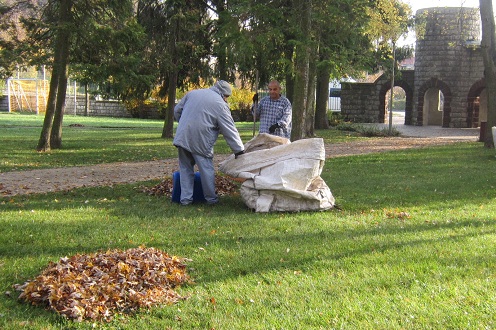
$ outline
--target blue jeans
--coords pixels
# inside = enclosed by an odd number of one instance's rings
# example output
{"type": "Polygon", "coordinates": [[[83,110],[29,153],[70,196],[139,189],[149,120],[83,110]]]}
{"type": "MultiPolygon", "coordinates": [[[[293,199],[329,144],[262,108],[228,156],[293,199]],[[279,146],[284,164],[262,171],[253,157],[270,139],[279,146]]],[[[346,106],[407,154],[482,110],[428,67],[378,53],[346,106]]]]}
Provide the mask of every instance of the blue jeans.
{"type": "Polygon", "coordinates": [[[213,159],[194,154],[183,148],[177,146],[178,152],[180,175],[180,182],[181,190],[180,203],[183,205],[191,204],[193,202],[194,182],[195,175],[194,166],[197,165],[200,173],[203,193],[207,204],[215,204],[219,200],[215,190],[215,173],[213,159]]]}

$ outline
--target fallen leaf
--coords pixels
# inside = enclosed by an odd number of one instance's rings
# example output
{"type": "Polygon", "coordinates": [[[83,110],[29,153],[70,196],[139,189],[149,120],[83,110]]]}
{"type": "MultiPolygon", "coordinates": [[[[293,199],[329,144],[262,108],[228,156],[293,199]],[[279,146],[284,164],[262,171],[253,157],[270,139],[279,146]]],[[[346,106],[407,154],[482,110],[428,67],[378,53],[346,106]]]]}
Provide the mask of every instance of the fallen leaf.
{"type": "Polygon", "coordinates": [[[186,272],[185,259],[173,256],[154,248],[140,247],[124,251],[120,250],[112,250],[86,255],[85,254],[62,258],[56,263],[51,262],[45,270],[36,278],[23,284],[15,284],[14,288],[21,292],[18,298],[34,305],[45,306],[72,320],[81,321],[85,319],[102,320],[110,321],[115,313],[136,311],[140,308],[146,308],[162,303],[172,304],[184,298],[178,295],[173,289],[184,283],[192,281],[186,272]]]}

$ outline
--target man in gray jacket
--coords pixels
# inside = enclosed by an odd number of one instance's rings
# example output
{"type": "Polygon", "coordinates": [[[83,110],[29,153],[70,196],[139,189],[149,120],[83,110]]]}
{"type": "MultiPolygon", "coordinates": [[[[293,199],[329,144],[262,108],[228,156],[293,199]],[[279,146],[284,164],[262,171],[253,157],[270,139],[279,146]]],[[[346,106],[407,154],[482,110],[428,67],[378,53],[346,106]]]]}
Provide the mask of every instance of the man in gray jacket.
{"type": "Polygon", "coordinates": [[[194,165],[198,165],[205,200],[209,204],[215,204],[219,200],[215,190],[215,172],[213,160],[214,152],[214,145],[220,132],[223,136],[236,157],[244,153],[244,146],[237,130],[226,99],[232,94],[230,85],[225,81],[219,80],[210,88],[193,90],[186,94],[174,108],[174,117],[178,122],[177,130],[173,143],[178,149],[178,153],[180,173],[180,185],[181,189],[180,202],[183,206],[193,203],[194,179],[194,165]]]}

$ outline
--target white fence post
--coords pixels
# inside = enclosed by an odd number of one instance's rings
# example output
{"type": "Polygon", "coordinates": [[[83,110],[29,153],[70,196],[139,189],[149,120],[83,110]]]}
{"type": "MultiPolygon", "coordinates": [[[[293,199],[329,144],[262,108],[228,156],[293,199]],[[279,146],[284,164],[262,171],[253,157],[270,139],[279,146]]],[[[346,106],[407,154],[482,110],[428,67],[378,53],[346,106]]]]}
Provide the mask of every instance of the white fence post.
{"type": "Polygon", "coordinates": [[[7,91],[8,97],[8,111],[10,114],[11,110],[11,97],[10,90],[11,78],[8,78],[7,81],[7,89],[8,93],[7,91]]]}

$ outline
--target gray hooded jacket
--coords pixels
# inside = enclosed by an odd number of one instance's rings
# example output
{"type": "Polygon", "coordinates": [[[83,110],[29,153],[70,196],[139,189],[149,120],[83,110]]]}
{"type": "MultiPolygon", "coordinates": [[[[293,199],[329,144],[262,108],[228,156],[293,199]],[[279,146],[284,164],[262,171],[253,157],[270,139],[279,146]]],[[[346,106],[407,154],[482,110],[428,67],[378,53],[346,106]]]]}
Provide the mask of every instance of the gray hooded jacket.
{"type": "Polygon", "coordinates": [[[234,154],[244,150],[244,146],[237,130],[229,108],[223,98],[221,90],[216,85],[208,89],[199,89],[191,91],[184,96],[174,108],[174,117],[178,122],[177,132],[172,143],[176,146],[181,147],[191,152],[208,158],[212,158],[214,154],[214,145],[220,132],[223,136],[234,154]]]}

